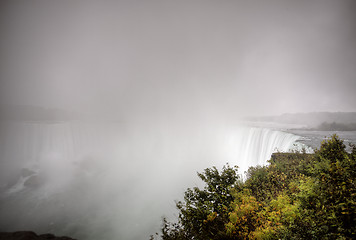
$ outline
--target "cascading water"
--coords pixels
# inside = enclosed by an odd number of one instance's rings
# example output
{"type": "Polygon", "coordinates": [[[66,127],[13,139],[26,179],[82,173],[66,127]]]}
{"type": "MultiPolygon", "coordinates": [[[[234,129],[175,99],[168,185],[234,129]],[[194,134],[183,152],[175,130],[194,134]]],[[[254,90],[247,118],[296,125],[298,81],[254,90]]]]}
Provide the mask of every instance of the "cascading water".
{"type": "Polygon", "coordinates": [[[214,165],[219,167],[226,163],[239,166],[242,173],[247,170],[249,166],[264,165],[274,151],[287,151],[301,148],[301,144],[296,142],[300,138],[295,135],[279,131],[262,128],[238,127],[211,128],[207,127],[168,126],[163,124],[125,127],[114,125],[86,124],[75,122],[67,123],[18,123],[2,128],[1,141],[1,170],[0,229],[8,231],[31,229],[40,233],[51,232],[60,235],[67,235],[80,239],[142,239],[159,230],[161,217],[165,214],[174,214],[174,200],[180,199],[184,190],[198,182],[195,172],[214,165]]]}
{"type": "Polygon", "coordinates": [[[224,150],[229,156],[230,163],[234,163],[238,165],[241,173],[247,170],[249,166],[265,165],[270,158],[273,152],[281,151],[279,152],[299,151],[305,148],[309,152],[313,151],[308,147],[296,141],[302,138],[296,135],[280,131],[268,129],[266,128],[246,127],[244,128],[239,128],[234,132],[227,135],[229,139],[224,150]]]}

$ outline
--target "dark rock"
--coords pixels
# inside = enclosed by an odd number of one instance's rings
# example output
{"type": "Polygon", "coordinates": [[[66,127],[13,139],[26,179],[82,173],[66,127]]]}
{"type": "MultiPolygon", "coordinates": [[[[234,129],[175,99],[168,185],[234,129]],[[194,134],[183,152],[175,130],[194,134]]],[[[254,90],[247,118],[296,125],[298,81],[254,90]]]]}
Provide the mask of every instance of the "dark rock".
{"type": "Polygon", "coordinates": [[[28,231],[22,231],[20,232],[15,232],[11,233],[3,232],[0,233],[0,240],[34,240],[38,239],[38,237],[34,232],[28,231]]]}
{"type": "Polygon", "coordinates": [[[47,233],[48,234],[44,234],[40,235],[41,238],[46,239],[55,239],[56,238],[55,235],[47,233]]]}
{"type": "Polygon", "coordinates": [[[68,237],[56,237],[55,235],[51,234],[48,233],[48,234],[37,235],[37,234],[31,231],[20,231],[16,232],[0,232],[0,240],[49,240],[47,239],[54,240],[76,240],[68,237]]]}

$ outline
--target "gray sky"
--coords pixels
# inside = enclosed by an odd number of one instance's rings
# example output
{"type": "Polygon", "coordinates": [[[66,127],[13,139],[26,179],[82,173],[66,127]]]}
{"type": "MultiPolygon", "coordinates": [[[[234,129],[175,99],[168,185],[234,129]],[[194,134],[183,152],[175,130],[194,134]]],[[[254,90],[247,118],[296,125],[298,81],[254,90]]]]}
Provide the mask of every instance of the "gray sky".
{"type": "Polygon", "coordinates": [[[246,115],[280,114],[286,112],[331,111],[356,111],[356,0],[292,0],[180,1],[167,0],[157,1],[72,1],[2,0],[0,7],[1,54],[0,59],[1,101],[5,103],[28,104],[85,111],[98,109],[116,112],[124,116],[140,117],[149,115],[156,116],[217,116],[232,117],[246,115]]]}

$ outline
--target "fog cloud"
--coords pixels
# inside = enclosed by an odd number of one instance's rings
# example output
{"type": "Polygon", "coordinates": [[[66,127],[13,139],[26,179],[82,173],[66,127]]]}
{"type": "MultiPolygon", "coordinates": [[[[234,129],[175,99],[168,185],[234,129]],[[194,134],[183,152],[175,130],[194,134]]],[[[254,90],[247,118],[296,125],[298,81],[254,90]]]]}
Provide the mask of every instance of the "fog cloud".
{"type": "Polygon", "coordinates": [[[279,1],[255,1],[119,1],[2,1],[1,12],[1,64],[2,98],[3,102],[85,110],[103,108],[128,116],[193,113],[210,114],[273,114],[285,112],[312,111],[356,111],[355,88],[356,38],[354,13],[356,9],[354,1],[279,1]]]}

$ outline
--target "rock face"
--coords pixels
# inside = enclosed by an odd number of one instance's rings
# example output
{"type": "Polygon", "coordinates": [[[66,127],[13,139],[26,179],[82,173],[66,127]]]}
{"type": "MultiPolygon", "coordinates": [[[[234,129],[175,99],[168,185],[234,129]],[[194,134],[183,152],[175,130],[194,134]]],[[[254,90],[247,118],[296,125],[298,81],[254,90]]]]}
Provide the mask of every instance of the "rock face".
{"type": "Polygon", "coordinates": [[[17,232],[0,232],[0,240],[76,240],[68,237],[57,237],[52,234],[46,234],[38,235],[31,231],[21,231],[17,232]]]}

